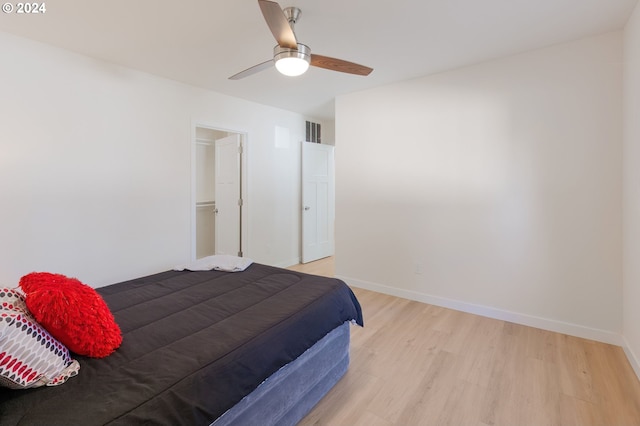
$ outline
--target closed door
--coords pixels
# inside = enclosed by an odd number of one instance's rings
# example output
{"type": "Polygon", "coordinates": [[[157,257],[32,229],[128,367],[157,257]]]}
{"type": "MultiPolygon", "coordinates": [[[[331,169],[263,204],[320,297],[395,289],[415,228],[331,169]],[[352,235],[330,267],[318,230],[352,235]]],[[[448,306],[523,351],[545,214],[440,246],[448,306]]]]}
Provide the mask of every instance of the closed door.
{"type": "Polygon", "coordinates": [[[335,254],[334,253],[335,190],[334,175],[334,147],[330,145],[325,145],[306,142],[302,142],[302,262],[306,263],[335,254]]]}
{"type": "Polygon", "coordinates": [[[239,134],[234,134],[215,141],[215,203],[216,207],[215,230],[215,253],[238,256],[242,256],[241,245],[241,156],[241,142],[239,134]]]}

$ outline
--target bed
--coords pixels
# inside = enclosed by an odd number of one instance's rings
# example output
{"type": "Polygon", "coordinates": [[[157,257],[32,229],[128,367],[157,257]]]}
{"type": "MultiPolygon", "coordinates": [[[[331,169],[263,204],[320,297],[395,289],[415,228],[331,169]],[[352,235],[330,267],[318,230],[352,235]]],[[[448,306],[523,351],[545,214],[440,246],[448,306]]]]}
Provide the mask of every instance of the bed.
{"type": "Polygon", "coordinates": [[[21,390],[0,389],[0,425],[104,425],[158,424],[175,425],[199,425],[296,424],[345,373],[349,363],[349,323],[363,324],[362,312],[355,296],[344,282],[254,263],[242,272],[233,273],[217,271],[169,271],[97,289],[107,303],[123,333],[123,343],[115,353],[103,359],[75,357],[81,364],[80,373],[60,386],[21,390]]]}

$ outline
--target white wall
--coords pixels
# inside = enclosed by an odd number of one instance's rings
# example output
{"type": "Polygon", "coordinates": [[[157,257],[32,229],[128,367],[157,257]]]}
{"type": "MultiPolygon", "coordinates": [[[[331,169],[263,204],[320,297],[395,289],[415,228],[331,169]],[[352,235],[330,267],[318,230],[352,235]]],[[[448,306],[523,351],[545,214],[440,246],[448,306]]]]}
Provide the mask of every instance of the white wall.
{"type": "Polygon", "coordinates": [[[14,286],[22,275],[32,271],[50,271],[74,276],[95,287],[168,269],[189,259],[191,243],[191,134],[194,121],[247,133],[250,153],[248,168],[249,247],[245,248],[245,255],[263,263],[286,264],[299,257],[300,156],[298,143],[304,131],[304,118],[298,114],[264,106],[189,86],[99,61],[45,45],[0,33],[0,49],[2,53],[0,107],[0,285],[14,286]],[[292,143],[275,146],[275,127],[288,129],[292,143]]]}
{"type": "Polygon", "coordinates": [[[323,122],[322,129],[322,144],[335,145],[335,120],[327,120],[323,122]]]}
{"type": "Polygon", "coordinates": [[[624,298],[623,311],[624,315],[623,330],[626,341],[627,353],[638,376],[640,377],[640,6],[637,6],[625,29],[624,50],[625,58],[624,77],[625,99],[624,106],[625,116],[624,135],[624,282],[623,294],[624,298]]]}
{"type": "Polygon", "coordinates": [[[563,332],[614,342],[619,341],[622,324],[622,34],[611,33],[439,74],[338,97],[336,104],[336,207],[336,272],[351,284],[393,294],[563,332]]]}

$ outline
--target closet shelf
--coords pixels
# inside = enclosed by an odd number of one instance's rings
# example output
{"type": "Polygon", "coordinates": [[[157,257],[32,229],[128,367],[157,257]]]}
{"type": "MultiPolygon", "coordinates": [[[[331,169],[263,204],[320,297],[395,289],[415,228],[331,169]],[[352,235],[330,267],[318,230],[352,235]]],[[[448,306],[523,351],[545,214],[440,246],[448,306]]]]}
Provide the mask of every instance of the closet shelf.
{"type": "Polygon", "coordinates": [[[197,138],[195,140],[196,144],[212,146],[215,145],[215,140],[211,139],[197,138]]]}

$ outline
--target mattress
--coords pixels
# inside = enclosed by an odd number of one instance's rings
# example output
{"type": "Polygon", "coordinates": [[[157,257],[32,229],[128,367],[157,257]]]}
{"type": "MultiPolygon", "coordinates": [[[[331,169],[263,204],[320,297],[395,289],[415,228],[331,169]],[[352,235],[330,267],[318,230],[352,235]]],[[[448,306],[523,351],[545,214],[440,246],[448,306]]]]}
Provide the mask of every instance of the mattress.
{"type": "Polygon", "coordinates": [[[245,426],[249,425],[272,426],[295,426],[345,374],[349,365],[349,351],[350,333],[349,324],[345,323],[332,331],[295,360],[288,364],[268,378],[251,393],[215,421],[211,426],[245,426]]]}
{"type": "Polygon", "coordinates": [[[123,345],[112,355],[103,359],[77,358],[81,365],[80,374],[61,386],[17,391],[0,389],[0,424],[46,424],[50,425],[91,424],[168,424],[209,425],[251,393],[269,377],[290,363],[347,320],[363,325],[360,305],[348,286],[340,280],[315,276],[254,263],[242,273],[231,273],[215,271],[193,272],[169,271],[98,289],[111,309],[123,332],[123,345]]]}

